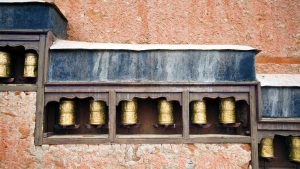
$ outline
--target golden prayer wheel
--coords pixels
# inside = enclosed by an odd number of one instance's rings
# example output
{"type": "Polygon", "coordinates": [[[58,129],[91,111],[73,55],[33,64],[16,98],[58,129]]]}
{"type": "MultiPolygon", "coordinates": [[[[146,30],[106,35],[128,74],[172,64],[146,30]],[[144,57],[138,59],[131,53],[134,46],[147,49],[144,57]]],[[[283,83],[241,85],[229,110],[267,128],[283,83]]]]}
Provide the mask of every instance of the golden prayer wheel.
{"type": "Polygon", "coordinates": [[[37,61],[38,59],[37,54],[33,53],[26,53],[25,55],[24,72],[24,77],[33,77],[33,78],[37,77],[37,61]]]}
{"type": "Polygon", "coordinates": [[[260,157],[265,158],[273,158],[274,156],[273,138],[263,138],[261,141],[260,153],[260,157]]]}
{"type": "Polygon", "coordinates": [[[60,101],[59,112],[59,125],[66,126],[75,125],[75,102],[71,100],[62,100],[60,101]]]}
{"type": "Polygon", "coordinates": [[[6,52],[2,51],[0,51],[0,77],[5,78],[11,77],[10,76],[11,72],[10,68],[11,60],[10,54],[6,52]]]}
{"type": "Polygon", "coordinates": [[[196,101],[192,103],[192,123],[194,124],[198,124],[200,125],[205,124],[207,123],[206,108],[206,103],[203,99],[202,101],[196,101]]]}
{"type": "Polygon", "coordinates": [[[123,101],[121,107],[122,105],[122,124],[125,125],[132,125],[136,124],[138,119],[137,116],[137,111],[138,107],[137,102],[134,98],[132,101],[123,101]]]}
{"type": "Polygon", "coordinates": [[[236,122],[235,107],[235,99],[232,97],[228,97],[230,98],[222,98],[219,106],[220,112],[219,117],[220,123],[227,124],[231,124],[236,122]]]}
{"type": "Polygon", "coordinates": [[[164,99],[158,101],[158,124],[163,125],[169,125],[174,124],[173,109],[173,107],[172,102],[168,101],[164,99]]]}
{"type": "Polygon", "coordinates": [[[295,162],[300,163],[300,136],[290,136],[289,139],[289,158],[290,160],[295,162]]]}
{"type": "Polygon", "coordinates": [[[101,101],[99,101],[91,100],[90,103],[90,116],[89,123],[92,125],[104,125],[106,122],[106,106],[105,102],[101,101]]]}

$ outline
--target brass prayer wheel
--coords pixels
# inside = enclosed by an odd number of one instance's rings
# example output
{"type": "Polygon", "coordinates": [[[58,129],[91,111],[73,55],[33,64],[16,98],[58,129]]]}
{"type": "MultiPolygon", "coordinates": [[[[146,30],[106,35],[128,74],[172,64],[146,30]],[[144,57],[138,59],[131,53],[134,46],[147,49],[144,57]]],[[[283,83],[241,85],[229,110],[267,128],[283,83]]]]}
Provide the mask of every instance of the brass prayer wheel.
{"type": "Polygon", "coordinates": [[[174,124],[173,109],[173,107],[172,102],[168,101],[164,99],[158,101],[158,124],[163,125],[169,125],[174,124]]]}
{"type": "Polygon", "coordinates": [[[273,158],[274,156],[273,138],[263,138],[261,141],[260,153],[260,157],[265,158],[273,158]]]}
{"type": "Polygon", "coordinates": [[[90,116],[89,123],[92,125],[104,125],[106,121],[106,107],[105,102],[101,101],[99,101],[91,100],[90,103],[90,109],[89,107],[90,112],[90,116]]]}
{"type": "Polygon", "coordinates": [[[121,105],[122,109],[122,116],[121,120],[123,125],[132,125],[136,124],[138,119],[137,117],[137,113],[138,105],[136,100],[134,99],[131,101],[123,101],[121,105]]]}
{"type": "Polygon", "coordinates": [[[294,162],[300,163],[300,136],[290,136],[289,139],[289,159],[294,162]]]}
{"type": "Polygon", "coordinates": [[[24,77],[37,77],[37,54],[33,53],[26,53],[25,55],[24,72],[24,77]]]}
{"type": "Polygon", "coordinates": [[[10,76],[11,72],[10,68],[11,60],[10,54],[6,52],[2,51],[0,51],[0,77],[5,78],[11,77],[10,76]]]}
{"type": "Polygon", "coordinates": [[[220,111],[219,115],[219,119],[220,123],[227,124],[231,124],[236,122],[235,107],[235,99],[232,97],[228,97],[230,98],[222,98],[219,107],[220,111]]]}
{"type": "Polygon", "coordinates": [[[72,100],[62,100],[60,101],[59,112],[59,125],[66,126],[75,125],[75,102],[72,100]]]}
{"type": "Polygon", "coordinates": [[[192,103],[192,123],[194,124],[198,124],[200,125],[208,123],[207,122],[206,107],[206,103],[203,99],[202,101],[196,101],[192,103]]]}

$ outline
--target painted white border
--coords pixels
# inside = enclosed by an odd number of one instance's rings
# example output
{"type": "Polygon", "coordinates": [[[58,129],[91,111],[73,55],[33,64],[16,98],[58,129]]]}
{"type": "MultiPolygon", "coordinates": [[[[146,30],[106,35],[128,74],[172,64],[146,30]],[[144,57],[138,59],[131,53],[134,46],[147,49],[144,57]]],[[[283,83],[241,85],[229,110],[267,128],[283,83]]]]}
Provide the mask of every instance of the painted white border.
{"type": "Polygon", "coordinates": [[[180,45],[172,44],[129,44],[107,43],[97,43],[89,42],[73,41],[63,40],[57,39],[50,48],[50,49],[54,50],[65,49],[76,49],[97,50],[132,50],[136,51],[151,50],[247,50],[245,51],[254,50],[258,50],[256,49],[248,46],[236,45],[206,45],[184,44],[178,44],[180,45]]]}
{"type": "Polygon", "coordinates": [[[257,74],[256,76],[257,80],[261,82],[261,86],[276,86],[281,87],[279,86],[286,87],[284,86],[290,87],[294,86],[295,87],[300,87],[300,74],[257,74]]]}

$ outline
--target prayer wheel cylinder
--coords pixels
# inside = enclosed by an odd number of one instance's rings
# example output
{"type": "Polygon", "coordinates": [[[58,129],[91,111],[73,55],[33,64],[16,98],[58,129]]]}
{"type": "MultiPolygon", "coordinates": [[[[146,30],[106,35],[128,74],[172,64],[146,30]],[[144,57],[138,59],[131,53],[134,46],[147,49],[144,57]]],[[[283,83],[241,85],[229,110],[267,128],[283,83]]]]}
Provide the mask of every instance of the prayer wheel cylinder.
{"type": "Polygon", "coordinates": [[[106,122],[106,106],[105,102],[101,101],[99,101],[91,100],[90,103],[90,116],[89,123],[92,125],[104,125],[106,122]]]}
{"type": "Polygon", "coordinates": [[[290,146],[289,155],[289,159],[294,162],[300,163],[300,136],[290,136],[289,139],[289,148],[290,146]]]}
{"type": "Polygon", "coordinates": [[[37,54],[33,53],[26,53],[25,55],[24,72],[24,77],[29,77],[33,78],[37,77],[37,61],[38,59],[37,54]]]}
{"type": "Polygon", "coordinates": [[[132,125],[137,124],[138,117],[137,116],[137,111],[138,107],[137,102],[134,98],[132,101],[123,101],[121,105],[122,107],[122,116],[121,120],[123,125],[132,125]]]}
{"type": "Polygon", "coordinates": [[[206,124],[207,122],[206,107],[206,103],[203,99],[202,101],[196,101],[192,103],[192,122],[193,124],[197,124],[199,125],[206,124]]]}
{"type": "Polygon", "coordinates": [[[64,126],[76,125],[75,124],[75,102],[72,100],[62,100],[60,101],[59,112],[59,125],[64,126]]]}
{"type": "Polygon", "coordinates": [[[260,157],[265,158],[273,158],[274,156],[273,138],[263,138],[261,141],[260,153],[260,157]]]}
{"type": "Polygon", "coordinates": [[[173,107],[172,102],[171,102],[163,99],[158,101],[158,124],[163,125],[169,125],[174,124],[173,109],[173,107]]]}
{"type": "Polygon", "coordinates": [[[0,77],[2,78],[6,78],[10,77],[11,73],[11,66],[10,68],[11,61],[11,57],[9,53],[2,51],[0,51],[0,77]]]}
{"type": "Polygon", "coordinates": [[[219,115],[219,119],[220,123],[225,124],[229,124],[236,123],[235,105],[235,99],[232,97],[228,97],[230,98],[222,98],[219,107],[220,111],[219,115]]]}

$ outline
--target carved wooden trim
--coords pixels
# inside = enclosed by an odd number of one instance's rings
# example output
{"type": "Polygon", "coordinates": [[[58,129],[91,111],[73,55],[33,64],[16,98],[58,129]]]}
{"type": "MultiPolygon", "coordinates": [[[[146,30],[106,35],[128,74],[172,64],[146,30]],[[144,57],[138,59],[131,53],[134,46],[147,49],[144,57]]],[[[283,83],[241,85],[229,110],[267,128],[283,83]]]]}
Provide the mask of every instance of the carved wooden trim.
{"type": "Polygon", "coordinates": [[[120,101],[127,100],[132,100],[134,98],[139,98],[144,99],[149,98],[153,99],[162,98],[162,97],[167,99],[169,101],[178,101],[181,106],[182,104],[182,94],[178,92],[179,93],[171,93],[153,92],[147,92],[143,93],[133,92],[135,93],[131,92],[122,93],[118,92],[116,98],[116,105],[118,105],[120,101]]]}
{"type": "Polygon", "coordinates": [[[0,46],[3,47],[7,47],[5,46],[12,47],[17,47],[21,46],[25,48],[25,50],[34,50],[38,52],[39,54],[39,41],[33,42],[25,42],[27,41],[23,42],[19,41],[18,42],[14,41],[8,41],[10,42],[4,41],[6,42],[0,42],[0,46]]]}
{"type": "Polygon", "coordinates": [[[260,142],[262,138],[269,137],[273,138],[276,136],[274,135],[287,136],[300,136],[300,131],[287,131],[289,132],[285,131],[258,131],[258,141],[260,142]]]}
{"type": "Polygon", "coordinates": [[[45,107],[49,102],[54,101],[59,102],[61,98],[67,98],[72,99],[77,98],[82,99],[86,98],[91,97],[96,100],[100,100],[104,101],[108,106],[108,93],[77,93],[73,92],[75,93],[45,93],[45,107]]]}
{"type": "Polygon", "coordinates": [[[190,102],[198,100],[203,100],[205,98],[211,98],[215,99],[219,97],[221,98],[234,97],[235,99],[235,101],[246,101],[249,106],[249,97],[248,93],[198,93],[192,92],[194,93],[190,93],[190,102]]]}

